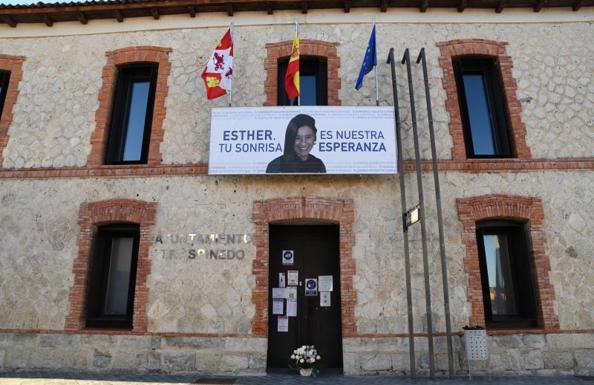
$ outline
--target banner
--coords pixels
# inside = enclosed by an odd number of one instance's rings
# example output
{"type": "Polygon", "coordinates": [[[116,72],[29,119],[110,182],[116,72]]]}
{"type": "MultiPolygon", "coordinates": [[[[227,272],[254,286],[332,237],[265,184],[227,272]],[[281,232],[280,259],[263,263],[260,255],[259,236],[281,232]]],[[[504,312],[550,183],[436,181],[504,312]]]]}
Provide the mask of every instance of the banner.
{"type": "Polygon", "coordinates": [[[210,143],[209,174],[215,175],[228,174],[235,175],[260,174],[396,174],[396,156],[393,107],[342,107],[320,106],[289,107],[216,108],[212,109],[210,143]]]}

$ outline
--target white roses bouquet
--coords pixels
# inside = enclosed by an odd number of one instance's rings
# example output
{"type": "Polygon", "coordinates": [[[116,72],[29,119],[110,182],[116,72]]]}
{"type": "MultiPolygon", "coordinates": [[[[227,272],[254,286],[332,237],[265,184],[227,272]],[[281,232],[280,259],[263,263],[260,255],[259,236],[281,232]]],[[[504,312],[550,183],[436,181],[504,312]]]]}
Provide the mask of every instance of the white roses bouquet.
{"type": "Polygon", "coordinates": [[[301,369],[306,369],[315,368],[316,364],[322,359],[313,345],[304,345],[299,348],[294,350],[290,358],[290,362],[293,367],[301,369]]]}

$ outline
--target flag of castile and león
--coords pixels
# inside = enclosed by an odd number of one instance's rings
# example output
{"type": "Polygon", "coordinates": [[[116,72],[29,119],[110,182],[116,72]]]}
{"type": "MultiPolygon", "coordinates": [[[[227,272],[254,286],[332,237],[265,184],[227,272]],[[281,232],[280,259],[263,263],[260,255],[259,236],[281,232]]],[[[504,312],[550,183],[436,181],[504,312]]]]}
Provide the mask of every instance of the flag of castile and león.
{"type": "Polygon", "coordinates": [[[297,33],[296,33],[293,41],[291,54],[287,68],[284,81],[285,81],[285,89],[289,99],[293,99],[299,96],[300,92],[300,72],[299,63],[300,59],[299,46],[299,37],[297,33]]]}
{"type": "Polygon", "coordinates": [[[228,29],[213,53],[201,75],[205,83],[208,99],[213,99],[226,94],[232,89],[233,65],[233,43],[230,29],[228,29]]]}

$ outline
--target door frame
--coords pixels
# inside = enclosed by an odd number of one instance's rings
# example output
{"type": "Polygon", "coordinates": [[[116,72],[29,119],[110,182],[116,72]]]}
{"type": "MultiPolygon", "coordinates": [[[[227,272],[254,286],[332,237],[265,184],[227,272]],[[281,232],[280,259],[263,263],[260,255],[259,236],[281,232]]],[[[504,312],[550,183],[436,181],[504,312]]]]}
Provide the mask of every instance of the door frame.
{"type": "Polygon", "coordinates": [[[254,234],[252,239],[256,248],[256,255],[253,261],[252,270],[256,283],[252,291],[252,302],[255,306],[255,314],[252,320],[252,336],[268,338],[268,325],[269,255],[269,224],[281,223],[308,224],[316,224],[331,223],[339,225],[339,232],[340,254],[339,258],[340,268],[341,322],[342,338],[355,337],[357,333],[354,312],[357,297],[353,282],[353,277],[356,271],[356,265],[352,255],[352,250],[355,240],[352,228],[354,220],[354,204],[352,199],[340,199],[313,197],[291,197],[254,201],[252,217],[255,228],[254,234]]]}

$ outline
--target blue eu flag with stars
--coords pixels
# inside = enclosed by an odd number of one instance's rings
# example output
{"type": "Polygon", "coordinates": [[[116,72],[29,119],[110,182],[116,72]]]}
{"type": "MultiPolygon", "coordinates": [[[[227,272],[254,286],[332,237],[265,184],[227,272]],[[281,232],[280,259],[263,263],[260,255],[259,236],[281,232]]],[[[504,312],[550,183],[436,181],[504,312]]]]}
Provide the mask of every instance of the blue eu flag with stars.
{"type": "Polygon", "coordinates": [[[375,24],[372,30],[368,45],[362,65],[360,71],[355,88],[358,90],[362,87],[363,79],[366,74],[370,72],[377,63],[376,41],[375,36],[375,24]]]}

